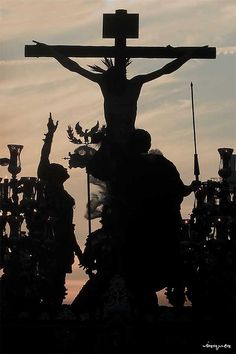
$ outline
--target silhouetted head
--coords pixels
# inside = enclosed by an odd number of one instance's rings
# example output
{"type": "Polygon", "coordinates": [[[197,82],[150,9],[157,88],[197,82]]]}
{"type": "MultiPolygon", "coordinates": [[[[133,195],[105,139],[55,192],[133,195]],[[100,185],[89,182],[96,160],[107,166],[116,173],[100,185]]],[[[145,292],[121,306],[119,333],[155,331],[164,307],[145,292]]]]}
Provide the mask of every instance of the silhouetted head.
{"type": "Polygon", "coordinates": [[[47,181],[51,183],[60,184],[62,184],[70,177],[68,173],[66,168],[59,164],[53,163],[52,162],[49,166],[47,176],[47,181]]]}
{"type": "Polygon", "coordinates": [[[108,58],[104,58],[102,61],[103,63],[106,67],[106,69],[101,68],[100,66],[94,65],[89,65],[89,67],[93,69],[92,70],[103,74],[103,78],[109,88],[110,89],[119,93],[123,90],[127,79],[126,78],[126,68],[131,62],[129,58],[125,59],[124,70],[122,71],[116,67],[113,63],[112,59],[108,58]]]}
{"type": "Polygon", "coordinates": [[[133,133],[131,134],[130,139],[129,146],[132,151],[136,153],[147,153],[151,146],[151,136],[146,130],[142,129],[135,129],[133,133]]]}

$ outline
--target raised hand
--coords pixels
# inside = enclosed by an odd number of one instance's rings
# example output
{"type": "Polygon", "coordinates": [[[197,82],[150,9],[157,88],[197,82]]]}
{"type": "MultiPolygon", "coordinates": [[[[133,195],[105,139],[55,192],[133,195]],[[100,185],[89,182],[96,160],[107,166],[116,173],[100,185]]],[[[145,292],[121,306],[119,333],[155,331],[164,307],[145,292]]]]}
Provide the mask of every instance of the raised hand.
{"type": "Polygon", "coordinates": [[[48,129],[48,132],[54,134],[54,132],[56,131],[58,124],[58,120],[55,124],[52,118],[51,113],[50,114],[47,125],[48,129]]]}

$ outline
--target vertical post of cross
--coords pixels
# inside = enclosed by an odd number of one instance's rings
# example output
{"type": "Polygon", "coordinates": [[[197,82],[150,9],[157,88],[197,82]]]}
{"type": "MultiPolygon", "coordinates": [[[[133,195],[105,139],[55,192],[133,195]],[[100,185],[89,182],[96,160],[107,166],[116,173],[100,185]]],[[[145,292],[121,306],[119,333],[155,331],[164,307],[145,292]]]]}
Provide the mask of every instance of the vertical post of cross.
{"type": "Polygon", "coordinates": [[[103,14],[103,38],[115,38],[115,66],[119,71],[122,75],[126,75],[126,38],[138,38],[139,14],[128,14],[127,10],[119,9],[121,10],[116,10],[115,14],[103,14]]]}
{"type": "MultiPolygon", "coordinates": [[[[126,68],[125,61],[126,59],[124,53],[125,53],[126,43],[126,38],[123,33],[122,30],[115,38],[115,66],[123,77],[124,76],[126,75],[126,68]]],[[[127,14],[127,11],[125,10],[117,10],[116,12],[117,18],[117,22],[120,23],[122,22],[122,17],[127,14]]]]}

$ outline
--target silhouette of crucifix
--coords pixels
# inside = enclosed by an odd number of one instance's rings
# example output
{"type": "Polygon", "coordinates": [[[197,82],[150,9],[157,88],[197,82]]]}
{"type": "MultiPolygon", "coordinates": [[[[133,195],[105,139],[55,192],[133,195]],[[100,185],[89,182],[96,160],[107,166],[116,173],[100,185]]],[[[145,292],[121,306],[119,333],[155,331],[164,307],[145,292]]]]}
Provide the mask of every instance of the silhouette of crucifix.
{"type": "Polygon", "coordinates": [[[179,68],[187,61],[192,58],[205,59],[214,59],[216,56],[216,48],[207,46],[201,47],[144,47],[126,46],[126,38],[138,38],[139,14],[128,14],[127,10],[116,10],[115,14],[103,14],[103,38],[115,38],[115,46],[78,46],[48,45],[34,41],[38,45],[25,45],[25,57],[54,57],[62,65],[69,70],[75,72],[88,79],[99,84],[101,90],[104,97],[104,110],[107,127],[107,133],[111,140],[120,144],[125,142],[134,128],[137,111],[137,102],[143,84],[166,74],[172,73],[179,68]],[[126,58],[177,58],[160,69],[150,73],[142,75],[138,75],[129,80],[126,77],[126,66],[131,62],[126,58]],[[108,67],[106,71],[96,65],[90,66],[95,73],[83,68],[76,62],[68,58],[70,57],[103,57],[106,59],[102,62],[108,67]],[[115,58],[115,63],[113,64],[112,60],[106,58],[115,58]]]}

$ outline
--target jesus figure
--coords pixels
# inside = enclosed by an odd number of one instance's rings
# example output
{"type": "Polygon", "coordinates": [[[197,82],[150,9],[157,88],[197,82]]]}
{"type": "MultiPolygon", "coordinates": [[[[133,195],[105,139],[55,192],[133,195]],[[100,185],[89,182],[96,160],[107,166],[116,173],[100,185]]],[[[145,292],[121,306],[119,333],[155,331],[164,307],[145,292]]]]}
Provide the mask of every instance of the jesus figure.
{"type": "MultiPolygon", "coordinates": [[[[111,59],[106,58],[102,61],[106,65],[106,70],[96,65],[90,66],[94,72],[87,70],[79,65],[78,63],[63,55],[50,46],[46,44],[35,41],[34,42],[39,46],[47,47],[53,57],[63,66],[67,69],[80,75],[98,84],[99,85],[104,98],[104,113],[107,129],[107,136],[113,144],[125,145],[130,135],[135,130],[135,123],[137,112],[137,103],[143,84],[158,78],[164,75],[172,73],[178,69],[192,57],[192,50],[178,58],[165,65],[161,68],[148,74],[138,75],[128,80],[126,76],[126,71],[122,72],[114,65],[111,59]]],[[[126,67],[130,64],[129,58],[126,61],[126,67]]],[[[207,48],[205,46],[201,48],[207,48]]]]}

